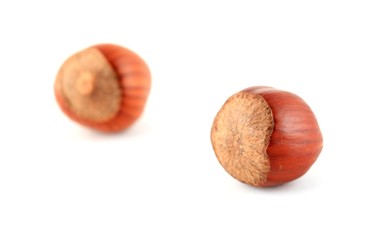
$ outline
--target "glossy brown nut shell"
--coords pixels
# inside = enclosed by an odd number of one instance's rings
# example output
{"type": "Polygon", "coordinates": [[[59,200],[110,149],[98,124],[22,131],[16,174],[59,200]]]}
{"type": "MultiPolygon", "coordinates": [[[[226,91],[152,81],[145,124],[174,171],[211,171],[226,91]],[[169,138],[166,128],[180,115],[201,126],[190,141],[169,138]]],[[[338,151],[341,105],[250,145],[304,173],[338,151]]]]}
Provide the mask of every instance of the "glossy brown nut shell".
{"type": "MultiPolygon", "coordinates": [[[[67,99],[66,95],[63,91],[61,83],[62,79],[62,67],[56,80],[55,87],[55,94],[57,101],[63,112],[73,120],[83,125],[100,131],[109,132],[116,132],[124,130],[133,124],[139,117],[142,113],[150,91],[151,83],[151,77],[150,72],[146,64],[138,55],[126,48],[117,45],[109,44],[101,44],[90,47],[84,51],[88,51],[92,49],[101,53],[113,69],[116,78],[118,89],[115,90],[119,92],[121,99],[118,99],[118,107],[108,119],[103,121],[84,117],[80,114],[72,109],[72,105],[70,103],[70,99],[67,99]]],[[[104,94],[108,97],[108,92],[104,94]]],[[[79,53],[83,55],[83,51],[79,53]]]]}

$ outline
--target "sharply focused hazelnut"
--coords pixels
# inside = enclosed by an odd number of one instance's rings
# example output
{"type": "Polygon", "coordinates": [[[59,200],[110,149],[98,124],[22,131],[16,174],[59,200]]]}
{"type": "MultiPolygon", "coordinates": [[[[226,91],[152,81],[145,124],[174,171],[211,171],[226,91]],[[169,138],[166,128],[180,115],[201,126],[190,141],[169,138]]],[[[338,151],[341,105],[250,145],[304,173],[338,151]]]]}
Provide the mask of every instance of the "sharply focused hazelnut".
{"type": "Polygon", "coordinates": [[[318,157],[323,147],[323,139],[316,119],[311,109],[301,98],[294,94],[269,87],[251,87],[237,93],[229,98],[222,107],[215,118],[211,132],[211,139],[214,151],[219,161],[226,171],[235,178],[242,182],[259,187],[279,185],[296,179],[305,174],[318,157]]]}
{"type": "Polygon", "coordinates": [[[120,46],[109,44],[101,44],[90,47],[75,54],[68,58],[61,67],[57,75],[55,83],[55,93],[57,101],[59,105],[65,114],[75,121],[81,124],[100,131],[109,132],[117,132],[125,129],[131,125],[142,113],[150,90],[151,80],[149,69],[145,63],[138,55],[131,51],[120,46]]]}

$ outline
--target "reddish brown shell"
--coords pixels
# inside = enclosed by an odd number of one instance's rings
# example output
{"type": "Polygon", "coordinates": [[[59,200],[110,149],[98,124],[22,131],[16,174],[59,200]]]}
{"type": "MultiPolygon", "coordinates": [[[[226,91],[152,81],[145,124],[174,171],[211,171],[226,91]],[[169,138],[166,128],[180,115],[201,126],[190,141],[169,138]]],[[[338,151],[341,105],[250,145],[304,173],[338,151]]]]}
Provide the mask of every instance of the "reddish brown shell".
{"type": "Polygon", "coordinates": [[[267,154],[270,162],[270,170],[267,176],[267,181],[259,185],[261,186],[273,186],[288,182],[300,177],[306,173],[319,156],[323,146],[323,138],[316,118],[310,107],[299,97],[292,93],[275,89],[270,87],[264,87],[260,86],[245,89],[244,91],[261,96],[266,100],[272,111],[274,120],[274,127],[267,150],[267,154]]]}
{"type": "Polygon", "coordinates": [[[226,101],[217,114],[212,125],[211,138],[213,149],[222,167],[232,176],[242,182],[259,187],[276,186],[293,180],[305,174],[310,167],[315,162],[323,147],[323,139],[316,119],[311,109],[301,98],[294,94],[269,87],[251,87],[234,94],[226,101]]]}
{"type": "Polygon", "coordinates": [[[150,72],[146,64],[138,55],[126,48],[117,45],[109,44],[99,44],[91,47],[98,49],[106,58],[116,73],[118,78],[122,94],[122,99],[120,109],[113,119],[103,122],[96,122],[82,118],[73,113],[67,106],[66,102],[62,93],[59,92],[57,88],[55,88],[55,93],[56,99],[63,112],[73,120],[81,124],[100,131],[109,132],[117,132],[125,129],[135,122],[142,113],[150,91],[151,83],[151,77],[150,72]]]}

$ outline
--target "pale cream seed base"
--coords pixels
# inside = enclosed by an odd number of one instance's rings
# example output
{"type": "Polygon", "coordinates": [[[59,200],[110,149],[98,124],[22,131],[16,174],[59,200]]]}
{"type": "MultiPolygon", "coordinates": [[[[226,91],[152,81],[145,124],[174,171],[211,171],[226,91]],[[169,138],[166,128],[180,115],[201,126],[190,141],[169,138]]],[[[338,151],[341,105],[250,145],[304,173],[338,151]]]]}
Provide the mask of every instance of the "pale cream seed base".
{"type": "Polygon", "coordinates": [[[56,78],[55,89],[61,93],[64,98],[66,106],[76,115],[83,119],[95,122],[104,122],[109,120],[116,116],[120,109],[122,97],[122,92],[117,74],[103,54],[96,48],[89,48],[71,56],[62,66],[56,78]]]}
{"type": "Polygon", "coordinates": [[[211,132],[211,140],[216,155],[219,161],[226,171],[235,178],[248,184],[256,186],[260,185],[266,181],[267,175],[270,170],[270,165],[266,150],[269,144],[270,138],[273,131],[274,123],[272,112],[269,106],[262,96],[242,91],[229,98],[218,113],[214,121],[211,132]]]}

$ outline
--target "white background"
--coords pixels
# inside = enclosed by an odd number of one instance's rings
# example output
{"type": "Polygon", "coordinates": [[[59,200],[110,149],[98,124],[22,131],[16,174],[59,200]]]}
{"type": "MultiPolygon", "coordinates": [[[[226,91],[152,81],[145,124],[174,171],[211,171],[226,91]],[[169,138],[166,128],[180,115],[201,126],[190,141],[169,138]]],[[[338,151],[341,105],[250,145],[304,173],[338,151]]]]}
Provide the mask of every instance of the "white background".
{"type": "Polygon", "coordinates": [[[367,79],[367,1],[292,1],[165,1],[161,0],[149,1],[14,1],[0,2],[0,240],[21,239],[69,239],[291,239],[367,239],[366,154],[366,96],[364,86],[367,79]],[[267,85],[296,93],[310,105],[318,119],[324,138],[324,149],[317,161],[306,175],[295,181],[277,188],[257,189],[237,182],[224,171],[215,157],[210,142],[210,128],[215,115],[227,97],[244,88],[255,85],[267,85]],[[144,114],[134,126],[121,134],[109,135],[97,133],[79,126],[63,115],[55,101],[53,93],[54,78],[63,61],[73,53],[91,45],[105,42],[116,43],[132,49],[144,58],[149,65],[153,76],[152,91],[144,114]]]}

